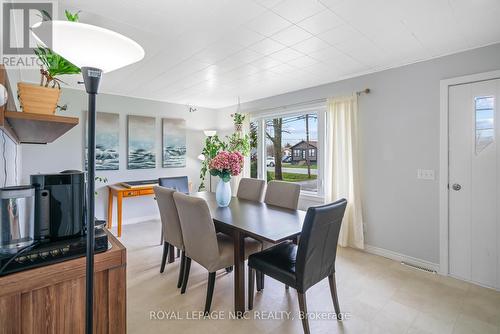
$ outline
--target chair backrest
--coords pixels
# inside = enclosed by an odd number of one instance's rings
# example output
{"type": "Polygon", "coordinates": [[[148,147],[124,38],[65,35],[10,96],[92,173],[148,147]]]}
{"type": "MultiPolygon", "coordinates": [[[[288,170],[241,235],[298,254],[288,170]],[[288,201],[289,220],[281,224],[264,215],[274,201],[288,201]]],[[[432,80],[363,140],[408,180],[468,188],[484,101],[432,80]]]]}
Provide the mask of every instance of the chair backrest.
{"type": "Polygon", "coordinates": [[[299,292],[303,293],[310,287],[335,272],[335,264],[338,240],[340,229],[347,203],[346,199],[342,199],[335,202],[321,206],[309,208],[305,218],[297,252],[296,265],[297,284],[299,292]]]}
{"type": "Polygon", "coordinates": [[[267,188],[264,202],[268,204],[285,208],[292,209],[296,210],[298,206],[298,202],[300,194],[300,185],[295,183],[286,182],[280,181],[271,181],[267,184],[267,188]]]}
{"type": "Polygon", "coordinates": [[[185,248],[184,247],[181,227],[177,209],[174,200],[173,195],[176,191],[175,190],[158,186],[153,187],[160,213],[163,230],[163,240],[181,249],[185,248]]]}
{"type": "Polygon", "coordinates": [[[243,199],[260,202],[262,202],[265,188],[265,182],[264,180],[249,178],[242,178],[239,183],[237,194],[237,197],[243,199]]]}
{"type": "Polygon", "coordinates": [[[220,256],[216,234],[215,226],[213,221],[207,203],[204,199],[186,195],[182,193],[177,192],[173,195],[177,207],[181,224],[186,255],[208,269],[214,263],[216,263],[220,256]]]}
{"type": "Polygon", "coordinates": [[[175,177],[167,177],[159,178],[158,181],[159,185],[163,187],[170,188],[183,193],[189,193],[189,188],[188,177],[186,176],[179,176],[175,177]]]}

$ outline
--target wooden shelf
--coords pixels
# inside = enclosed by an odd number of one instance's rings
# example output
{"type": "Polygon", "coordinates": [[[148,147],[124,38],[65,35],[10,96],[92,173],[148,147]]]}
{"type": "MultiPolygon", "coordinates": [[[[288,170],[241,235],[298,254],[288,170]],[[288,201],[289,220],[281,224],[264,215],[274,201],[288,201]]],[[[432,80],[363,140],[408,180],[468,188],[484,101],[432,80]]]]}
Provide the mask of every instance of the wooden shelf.
{"type": "Polygon", "coordinates": [[[4,115],[11,128],[12,128],[16,135],[19,143],[42,144],[51,143],[74,127],[79,123],[79,119],[74,117],[66,117],[62,116],[38,114],[21,112],[11,112],[7,111],[4,115]]]}

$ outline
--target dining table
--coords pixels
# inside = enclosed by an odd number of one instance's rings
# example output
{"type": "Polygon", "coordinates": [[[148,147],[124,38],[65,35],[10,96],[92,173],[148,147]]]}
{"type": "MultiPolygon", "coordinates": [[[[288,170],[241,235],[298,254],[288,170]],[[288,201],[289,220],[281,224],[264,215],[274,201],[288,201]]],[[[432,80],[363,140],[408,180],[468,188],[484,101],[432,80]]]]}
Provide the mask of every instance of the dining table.
{"type": "Polygon", "coordinates": [[[246,309],[245,304],[245,268],[244,239],[248,237],[273,244],[277,244],[287,240],[291,240],[300,235],[306,212],[301,210],[288,209],[270,205],[260,202],[253,201],[232,197],[230,204],[226,207],[219,207],[217,203],[215,193],[211,192],[196,192],[191,195],[206,199],[217,232],[227,234],[233,238],[234,252],[234,309],[236,316],[241,317],[244,313],[246,309]]]}

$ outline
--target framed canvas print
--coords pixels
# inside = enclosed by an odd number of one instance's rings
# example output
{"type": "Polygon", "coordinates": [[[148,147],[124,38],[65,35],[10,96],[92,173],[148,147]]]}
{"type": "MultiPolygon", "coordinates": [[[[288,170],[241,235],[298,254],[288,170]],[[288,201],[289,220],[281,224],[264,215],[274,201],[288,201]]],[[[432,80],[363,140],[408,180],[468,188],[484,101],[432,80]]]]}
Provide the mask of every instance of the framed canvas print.
{"type": "Polygon", "coordinates": [[[162,166],[166,168],[186,167],[186,121],[182,119],[174,119],[162,118],[162,166]]]}
{"type": "MultiPolygon", "coordinates": [[[[119,113],[96,112],[96,170],[119,170],[119,113]]],[[[85,168],[86,170],[88,165],[87,156],[87,131],[85,131],[85,145],[86,149],[85,160],[85,168]]],[[[86,125],[88,127],[88,119],[86,125]]]]}
{"type": "Polygon", "coordinates": [[[156,119],[152,117],[128,115],[128,152],[127,169],[151,169],[156,167],[155,144],[155,127],[156,119]]]}

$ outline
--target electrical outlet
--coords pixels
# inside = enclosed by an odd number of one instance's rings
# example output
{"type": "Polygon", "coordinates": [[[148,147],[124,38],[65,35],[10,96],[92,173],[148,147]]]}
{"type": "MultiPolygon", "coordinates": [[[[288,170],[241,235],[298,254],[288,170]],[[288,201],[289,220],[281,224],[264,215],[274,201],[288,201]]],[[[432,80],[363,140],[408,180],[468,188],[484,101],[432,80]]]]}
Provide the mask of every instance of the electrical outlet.
{"type": "Polygon", "coordinates": [[[417,172],[417,179],[426,180],[435,180],[435,171],[433,170],[418,169],[417,172]]]}

